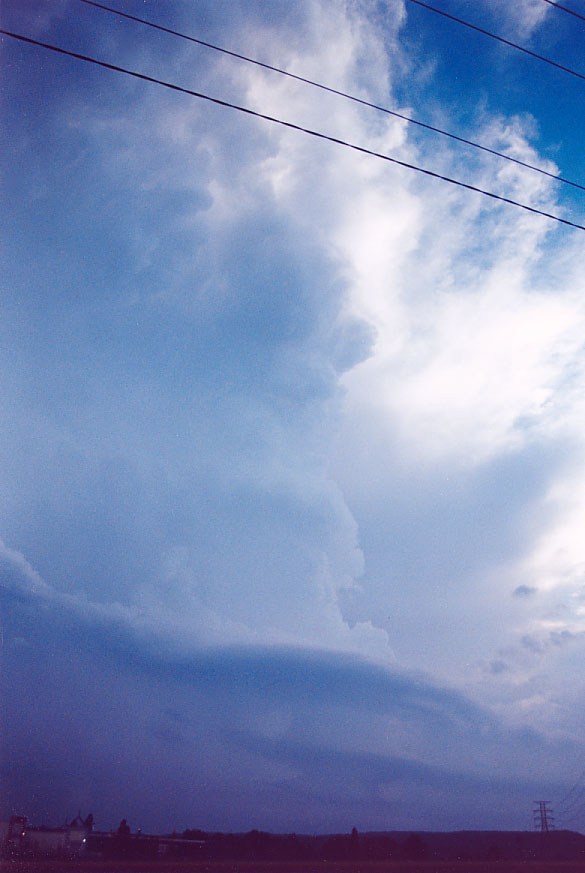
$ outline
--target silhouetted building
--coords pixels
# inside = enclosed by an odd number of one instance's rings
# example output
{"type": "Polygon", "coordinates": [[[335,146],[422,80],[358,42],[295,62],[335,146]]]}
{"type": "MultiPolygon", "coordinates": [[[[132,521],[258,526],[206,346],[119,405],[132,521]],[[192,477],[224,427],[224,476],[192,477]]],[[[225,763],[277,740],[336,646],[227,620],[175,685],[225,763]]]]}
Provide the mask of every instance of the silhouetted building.
{"type": "Polygon", "coordinates": [[[55,858],[78,857],[85,853],[88,831],[85,823],[79,815],[69,824],[56,828],[29,826],[25,816],[12,816],[6,829],[2,828],[1,832],[5,830],[2,840],[2,854],[6,856],[18,856],[51,857],[55,858]]]}

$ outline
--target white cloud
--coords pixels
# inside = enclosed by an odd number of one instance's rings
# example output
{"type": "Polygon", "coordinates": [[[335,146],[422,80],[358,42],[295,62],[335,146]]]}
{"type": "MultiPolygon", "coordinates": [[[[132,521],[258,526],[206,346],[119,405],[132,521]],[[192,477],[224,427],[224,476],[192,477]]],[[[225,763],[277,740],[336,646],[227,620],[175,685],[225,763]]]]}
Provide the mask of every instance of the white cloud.
{"type": "Polygon", "coordinates": [[[520,3],[512,4],[508,3],[504,0],[496,0],[489,3],[490,10],[495,13],[494,18],[499,22],[503,19],[517,39],[528,40],[553,12],[542,0],[524,0],[520,3]]]}
{"type": "MultiPolygon", "coordinates": [[[[562,458],[568,444],[575,458],[582,456],[583,392],[582,339],[585,323],[581,277],[567,266],[582,247],[578,234],[559,230],[549,221],[395,169],[333,150],[318,180],[309,172],[317,209],[310,215],[317,235],[338,258],[348,287],[344,313],[369,323],[374,341],[370,355],[342,376],[345,399],[334,471],[363,525],[393,504],[393,490],[408,483],[408,476],[394,477],[400,465],[429,484],[425,499],[432,499],[434,481],[451,471],[458,480],[504,458],[542,448],[553,482],[524,504],[527,521],[541,511],[535,530],[518,539],[515,556],[504,564],[494,559],[493,574],[514,582],[511,588],[492,587],[491,606],[478,616],[479,633],[458,638],[446,658],[452,676],[464,681],[454,662],[457,649],[462,666],[527,632],[538,619],[540,605],[506,619],[508,592],[521,585],[578,591],[583,555],[579,535],[584,504],[562,458]],[[545,508],[559,490],[558,515],[545,508]]],[[[459,158],[445,144],[436,147],[434,157],[448,174],[464,178],[467,169],[475,184],[549,212],[561,212],[553,182],[516,166],[482,157],[459,158]]],[[[486,117],[480,141],[554,172],[529,143],[535,127],[531,119],[486,117]]],[[[338,108],[329,120],[352,133],[351,139],[380,150],[391,148],[416,163],[422,161],[408,141],[404,127],[388,123],[386,144],[360,114],[338,108]]],[[[312,152],[311,146],[275,134],[281,149],[265,163],[279,197],[296,205],[295,188],[303,157],[312,152]]],[[[469,573],[462,612],[471,608],[475,593],[481,606],[486,575],[469,573]]],[[[542,704],[551,699],[552,685],[541,670],[538,674],[546,687],[542,704]]],[[[367,616],[370,579],[366,579],[362,614],[367,616]]],[[[376,623],[383,608],[377,598],[370,613],[376,623]]],[[[412,598],[406,582],[401,580],[405,605],[412,598]]],[[[430,631],[439,649],[443,630],[430,631]]],[[[437,579],[437,587],[451,584],[447,574],[437,579]]],[[[534,708],[518,704],[529,721],[534,708]]]]}
{"type": "Polygon", "coordinates": [[[580,345],[577,325],[584,323],[579,301],[561,301],[550,295],[540,295],[523,287],[505,263],[499,263],[482,279],[480,288],[454,288],[451,293],[431,292],[424,307],[409,306],[407,300],[399,309],[399,320],[376,324],[378,340],[376,354],[346,377],[349,409],[356,405],[354,416],[367,414],[370,405],[381,426],[397,430],[404,450],[413,460],[473,465],[521,445],[536,433],[555,427],[549,412],[558,388],[580,345]],[[395,330],[402,339],[398,348],[395,330]]]}
{"type": "MultiPolygon", "coordinates": [[[[374,342],[368,356],[341,377],[344,402],[337,419],[324,405],[313,407],[299,429],[289,416],[281,416],[252,388],[243,405],[233,406],[247,439],[254,439],[254,420],[261,423],[262,447],[226,465],[218,454],[217,471],[228,487],[258,485],[269,492],[295,494],[307,507],[328,504],[328,543],[313,555],[308,576],[286,592],[278,580],[265,590],[256,626],[238,613],[242,593],[226,580],[199,599],[197,562],[187,556],[182,567],[153,584],[169,594],[169,618],[185,613],[187,625],[203,614],[210,638],[237,632],[236,625],[273,640],[324,641],[343,648],[349,638],[373,651],[384,652],[385,631],[367,631],[376,611],[350,632],[340,617],[337,591],[354,586],[361,573],[358,529],[347,508],[324,474],[329,440],[340,423],[335,477],[352,493],[357,478],[359,494],[392,492],[395,462],[388,464],[388,451],[400,456],[402,464],[433,477],[438,469],[467,472],[536,443],[575,437],[579,433],[578,391],[582,375],[577,364],[585,320],[579,279],[565,271],[565,282],[540,276],[546,258],[562,259],[570,242],[552,242],[552,223],[476,195],[287,130],[195,104],[179,110],[154,94],[139,104],[132,122],[107,121],[132,150],[135,130],[151,114],[158,123],[147,127],[152,158],[137,165],[134,151],[130,164],[150,195],[170,186],[206,193],[205,207],[185,214],[183,226],[198,239],[194,270],[181,265],[161,298],[190,312],[203,306],[220,313],[239,299],[241,282],[254,284],[255,267],[227,273],[223,263],[235,229],[252,222],[265,205],[294,232],[297,247],[313,241],[335,266],[340,286],[337,300],[320,299],[321,288],[308,288],[316,313],[328,306],[338,322],[366,323],[374,342]],[[176,161],[162,165],[156,156],[169,135],[176,161]],[[287,601],[305,606],[302,620],[293,606],[288,612],[281,607],[287,601]],[[199,267],[207,261],[215,266],[208,277],[199,267]]],[[[558,209],[554,182],[503,161],[452,150],[450,143],[435,140],[420,154],[411,143],[408,125],[274,74],[219,61],[221,86],[251,107],[447,173],[551,212],[558,209]]],[[[355,93],[358,70],[364,70],[357,93],[390,104],[389,88],[406,63],[397,44],[389,57],[374,19],[349,6],[311,3],[303,30],[285,43],[269,27],[247,28],[249,53],[355,93]]],[[[478,140],[530,163],[543,163],[528,140],[535,130],[531,118],[491,117],[486,110],[478,140]]],[[[483,646],[489,653],[491,625],[502,612],[496,607],[484,617],[483,646]]],[[[403,11],[398,5],[395,19],[386,24],[386,36],[395,41],[403,11]]],[[[541,585],[532,572],[519,572],[517,584],[541,585]]],[[[537,4],[531,4],[531,26],[538,22],[537,4]]],[[[156,237],[146,265],[157,260],[156,237]]],[[[136,236],[147,248],[151,229],[136,236]]],[[[561,523],[556,536],[568,537],[568,529],[561,523]]],[[[319,358],[316,367],[327,368],[327,357],[319,358]]],[[[470,591],[481,583],[470,575],[470,591]]],[[[295,351],[286,361],[294,367],[295,351]]]]}
{"type": "Polygon", "coordinates": [[[26,559],[19,551],[9,548],[0,539],[0,555],[2,582],[5,587],[9,590],[35,595],[45,596],[49,594],[50,589],[26,559]]]}
{"type": "MultiPolygon", "coordinates": [[[[513,620],[506,616],[510,592],[522,585],[544,591],[565,590],[575,612],[566,629],[579,627],[584,503],[574,481],[554,456],[554,446],[570,443],[577,458],[583,457],[583,389],[582,338],[585,327],[581,242],[546,220],[352,151],[151,88],[133,93],[122,110],[68,107],[69,135],[79,137],[78,162],[87,161],[87,209],[120,223],[128,262],[108,328],[131,338],[115,368],[90,373],[63,432],[84,457],[123,458],[133,465],[139,501],[185,507],[192,524],[172,524],[147,578],[125,578],[123,556],[118,563],[127,619],[152,630],[157,621],[186,646],[236,641],[295,642],[351,650],[388,660],[399,647],[387,633],[388,603],[403,601],[405,614],[432,608],[455,588],[457,630],[443,657],[445,628],[411,625],[425,640],[411,643],[443,678],[464,682],[460,665],[499,658],[499,651],[548,619],[537,597],[515,602],[513,620]],[[550,468],[538,494],[523,498],[527,514],[548,500],[558,508],[510,553],[453,581],[453,560],[428,557],[434,580],[381,578],[374,597],[368,566],[390,564],[402,545],[383,521],[401,509],[395,493],[415,481],[421,502],[433,503],[451,475],[459,487],[478,471],[541,445],[550,468]],[[355,589],[364,574],[361,611],[351,628],[340,609],[340,591],[355,589]],[[160,358],[153,321],[171,323],[160,358]],[[470,614],[483,597],[477,632],[469,630],[470,614]]],[[[256,109],[461,178],[551,212],[560,209],[553,182],[512,165],[457,150],[443,141],[415,147],[407,124],[267,72],[216,61],[197,62],[186,49],[171,60],[179,73],[199,72],[207,89],[256,109]]],[[[404,4],[389,6],[382,26],[369,4],[305,3],[303,25],[280,34],[267,25],[246,28],[249,52],[315,79],[390,105],[393,84],[409,67],[397,41],[404,4]]],[[[529,162],[542,162],[530,143],[535,124],[527,118],[492,117],[486,109],[479,139],[529,162]]],[[[523,6],[518,22],[533,31],[547,10],[536,0],[523,6]]],[[[461,548],[454,533],[444,552],[461,548]]],[[[481,550],[481,530],[467,551],[481,550]]]]}

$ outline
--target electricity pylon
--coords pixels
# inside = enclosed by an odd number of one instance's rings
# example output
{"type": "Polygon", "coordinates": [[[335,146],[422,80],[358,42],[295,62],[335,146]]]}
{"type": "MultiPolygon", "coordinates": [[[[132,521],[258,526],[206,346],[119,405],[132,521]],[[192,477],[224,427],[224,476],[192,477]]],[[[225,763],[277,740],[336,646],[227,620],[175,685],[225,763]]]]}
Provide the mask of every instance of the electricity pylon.
{"type": "Polygon", "coordinates": [[[554,830],[554,817],[553,812],[550,806],[550,801],[539,800],[541,801],[533,801],[535,807],[533,811],[533,815],[535,830],[544,833],[554,830]]]}

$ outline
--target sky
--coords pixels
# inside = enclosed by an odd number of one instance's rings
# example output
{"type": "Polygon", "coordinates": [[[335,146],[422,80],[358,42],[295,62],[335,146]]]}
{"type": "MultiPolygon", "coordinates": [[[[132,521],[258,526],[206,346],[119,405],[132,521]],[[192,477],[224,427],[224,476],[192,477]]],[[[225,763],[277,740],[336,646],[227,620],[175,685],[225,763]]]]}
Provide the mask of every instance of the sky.
{"type": "MultiPolygon", "coordinates": [[[[584,828],[585,577],[585,232],[346,147],[6,37],[2,38],[2,172],[4,208],[0,358],[0,559],[3,818],[16,811],[43,825],[92,811],[98,829],[115,828],[122,817],[147,833],[186,829],[314,833],[359,830],[531,829],[533,800],[551,800],[559,827],[584,828]]],[[[581,104],[585,82],[405,0],[157,0],[117,0],[116,8],[327,85],[585,185],[581,104]]],[[[149,75],[350,142],[583,225],[584,191],[376,110],[74,0],[5,0],[1,28],[149,75]]],[[[436,0],[437,7],[583,73],[584,22],[540,0],[436,0]]]]}

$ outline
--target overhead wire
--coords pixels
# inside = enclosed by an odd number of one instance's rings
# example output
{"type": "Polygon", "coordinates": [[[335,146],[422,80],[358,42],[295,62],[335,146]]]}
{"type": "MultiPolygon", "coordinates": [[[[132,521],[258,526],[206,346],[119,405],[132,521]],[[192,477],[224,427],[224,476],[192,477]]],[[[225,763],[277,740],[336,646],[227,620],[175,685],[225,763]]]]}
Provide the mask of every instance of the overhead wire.
{"type": "Polygon", "coordinates": [[[561,815],[557,815],[557,822],[564,827],[568,824],[572,824],[573,822],[585,819],[585,804],[584,804],[571,814],[563,813],[561,815]]]}
{"type": "Polygon", "coordinates": [[[581,73],[563,65],[551,59],[541,55],[525,47],[504,38],[485,29],[453,15],[447,12],[420,0],[406,0],[419,6],[484,35],[499,42],[522,52],[534,58],[550,65],[566,73],[585,81],[585,74],[581,73]]]}
{"type": "Polygon", "coordinates": [[[555,808],[562,810],[563,815],[572,811],[576,807],[581,806],[585,807],[585,787],[581,786],[578,792],[570,799],[564,802],[560,802],[555,808]]]}
{"type": "Polygon", "coordinates": [[[555,804],[557,822],[560,827],[569,829],[576,822],[583,823],[585,820],[585,771],[583,771],[576,782],[555,804]]]}
{"type": "Polygon", "coordinates": [[[279,74],[308,85],[341,97],[375,110],[400,119],[408,123],[449,138],[468,146],[473,147],[553,179],[556,181],[585,191],[585,185],[581,184],[492,148],[436,127],[432,125],[343,91],[250,57],[140,17],[122,11],[94,0],[78,0],[80,2],[177,37],[245,62],[279,74]]]}
{"type": "Polygon", "coordinates": [[[559,802],[557,810],[557,821],[564,827],[578,821],[582,821],[585,817],[585,792],[582,786],[575,786],[564,798],[568,798],[575,788],[579,789],[575,795],[569,800],[565,802],[559,802]]]}
{"type": "MultiPolygon", "coordinates": [[[[81,2],[197,44],[210,49],[290,78],[400,119],[430,131],[491,154],[585,191],[585,186],[554,174],[493,149],[343,91],[206,41],[92,0],[79,0],[81,2]]],[[[579,229],[585,230],[583,226],[495,194],[356,145],[225,101],[79,54],[61,49],[5,31],[0,30],[7,35],[84,60],[230,108],[324,139],[423,173],[524,209],[579,229]]],[[[495,40],[580,79],[585,81],[585,75],[489,31],[419,0],[407,0],[415,4],[495,40]]],[[[577,784],[559,801],[559,806],[564,809],[563,821],[570,824],[585,813],[585,804],[580,803],[584,794],[583,788],[577,784]],[[575,795],[571,797],[574,791],[580,788],[575,795]],[[572,813],[571,817],[566,818],[567,813],[572,813]]],[[[572,15],[585,22],[584,16],[552,0],[542,0],[548,5],[572,15]]]]}
{"type": "Polygon", "coordinates": [[[585,16],[578,13],[559,3],[553,2],[553,0],[544,0],[542,1],[557,9],[567,13],[585,22],[585,16]]]}
{"type": "Polygon", "coordinates": [[[73,51],[0,28],[0,33],[20,41],[108,69],[182,93],[274,123],[283,127],[301,132],[316,138],[346,147],[359,153],[366,154],[396,165],[483,195],[497,201],[505,203],[576,229],[585,231],[585,226],[520,202],[464,182],[352,143],[342,139],[271,116],[249,108],[245,107],[141,73],[73,51]]]}
{"type": "Polygon", "coordinates": [[[569,799],[575,794],[579,795],[585,791],[585,770],[583,770],[575,784],[563,795],[556,801],[555,806],[557,808],[571,803],[569,799]]]}

